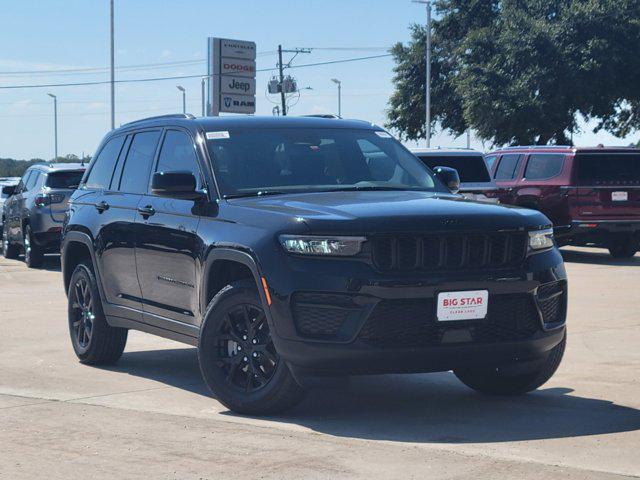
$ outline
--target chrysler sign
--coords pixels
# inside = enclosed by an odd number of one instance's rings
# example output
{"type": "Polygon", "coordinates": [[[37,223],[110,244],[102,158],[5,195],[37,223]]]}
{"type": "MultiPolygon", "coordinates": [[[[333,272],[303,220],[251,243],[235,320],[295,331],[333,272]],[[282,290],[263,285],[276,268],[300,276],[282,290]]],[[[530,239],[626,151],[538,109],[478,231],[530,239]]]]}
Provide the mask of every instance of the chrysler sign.
{"type": "Polygon", "coordinates": [[[208,41],[208,70],[209,92],[208,115],[216,116],[221,112],[255,114],[256,72],[256,46],[255,42],[216,38],[210,37],[208,41]]]}

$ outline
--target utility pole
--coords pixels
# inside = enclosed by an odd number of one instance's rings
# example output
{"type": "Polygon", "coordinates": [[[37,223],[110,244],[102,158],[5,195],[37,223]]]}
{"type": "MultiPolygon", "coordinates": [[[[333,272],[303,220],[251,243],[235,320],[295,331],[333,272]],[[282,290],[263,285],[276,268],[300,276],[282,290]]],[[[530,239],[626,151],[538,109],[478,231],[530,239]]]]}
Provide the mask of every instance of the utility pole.
{"type": "Polygon", "coordinates": [[[471,147],[471,131],[469,127],[466,131],[466,137],[467,149],[470,149],[471,147]]]}
{"type": "Polygon", "coordinates": [[[278,55],[279,61],[278,65],[279,69],[279,82],[280,88],[281,100],[282,116],[286,116],[287,112],[286,111],[286,101],[283,82],[284,82],[284,75],[283,71],[284,69],[282,55],[283,52],[281,44],[278,47],[278,55]]]}
{"type": "Polygon", "coordinates": [[[202,77],[201,80],[201,93],[202,113],[202,117],[206,117],[206,108],[205,91],[206,77],[202,77]]]}
{"type": "Polygon", "coordinates": [[[113,130],[115,127],[115,84],[114,61],[114,0],[110,0],[110,78],[111,100],[111,129],[113,130]]]}
{"type": "Polygon", "coordinates": [[[282,115],[285,116],[287,115],[286,99],[286,93],[284,87],[284,68],[290,67],[291,63],[296,56],[301,53],[311,53],[311,48],[282,49],[282,45],[278,45],[278,58],[279,80],[279,85],[281,100],[282,115]],[[294,55],[288,63],[284,66],[282,54],[284,53],[293,53],[294,55]]]}
{"type": "Polygon", "coordinates": [[[427,148],[430,148],[431,127],[431,101],[430,97],[431,83],[431,0],[412,0],[412,3],[417,3],[426,5],[427,14],[426,37],[426,53],[425,58],[426,65],[425,82],[425,105],[426,109],[425,128],[426,144],[427,148]]]}
{"type": "Polygon", "coordinates": [[[342,118],[341,111],[341,81],[335,78],[330,79],[333,83],[337,84],[338,92],[338,117],[342,118]]]}
{"type": "Polygon", "coordinates": [[[57,96],[53,94],[49,93],[46,94],[52,98],[53,98],[54,108],[54,162],[58,157],[58,143],[57,110],[57,96]]]}

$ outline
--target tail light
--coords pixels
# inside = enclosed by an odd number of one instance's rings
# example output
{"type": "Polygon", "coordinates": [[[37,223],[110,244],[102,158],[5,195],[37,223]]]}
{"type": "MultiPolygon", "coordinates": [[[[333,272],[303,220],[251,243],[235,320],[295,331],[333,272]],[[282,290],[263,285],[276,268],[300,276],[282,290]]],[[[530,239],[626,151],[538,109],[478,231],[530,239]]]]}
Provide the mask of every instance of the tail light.
{"type": "Polygon", "coordinates": [[[35,205],[39,207],[47,206],[48,205],[63,202],[65,198],[63,194],[44,194],[35,196],[35,205]]]}

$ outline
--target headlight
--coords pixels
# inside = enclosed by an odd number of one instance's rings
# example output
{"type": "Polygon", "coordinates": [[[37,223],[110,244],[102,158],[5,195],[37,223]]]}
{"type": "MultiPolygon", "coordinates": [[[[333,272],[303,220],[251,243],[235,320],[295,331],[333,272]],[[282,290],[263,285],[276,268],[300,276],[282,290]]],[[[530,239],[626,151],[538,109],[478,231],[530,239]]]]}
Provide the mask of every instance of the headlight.
{"type": "Polygon", "coordinates": [[[367,240],[363,237],[321,236],[280,235],[279,239],[281,244],[286,251],[295,254],[311,255],[334,256],[353,256],[358,254],[361,250],[361,244],[367,240]]]}
{"type": "Polygon", "coordinates": [[[543,229],[545,230],[531,231],[529,233],[529,248],[532,250],[540,250],[550,248],[554,246],[553,231],[552,229],[543,229]]]}

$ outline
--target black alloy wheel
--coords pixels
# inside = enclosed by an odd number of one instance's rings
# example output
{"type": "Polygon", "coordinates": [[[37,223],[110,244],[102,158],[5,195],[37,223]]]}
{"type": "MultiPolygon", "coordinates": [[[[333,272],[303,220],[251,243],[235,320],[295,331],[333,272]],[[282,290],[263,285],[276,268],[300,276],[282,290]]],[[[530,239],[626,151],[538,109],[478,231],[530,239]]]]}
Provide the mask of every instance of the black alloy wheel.
{"type": "Polygon", "coordinates": [[[261,308],[250,304],[241,304],[227,311],[215,339],[216,347],[214,351],[214,360],[225,375],[227,383],[233,388],[249,393],[264,387],[272,378],[276,370],[279,359],[272,342],[265,314],[261,308]]]}
{"type": "Polygon", "coordinates": [[[72,316],[71,321],[72,333],[78,346],[80,351],[86,351],[90,344],[92,336],[95,318],[93,297],[91,291],[87,278],[81,276],[76,282],[72,290],[72,316]]]}

